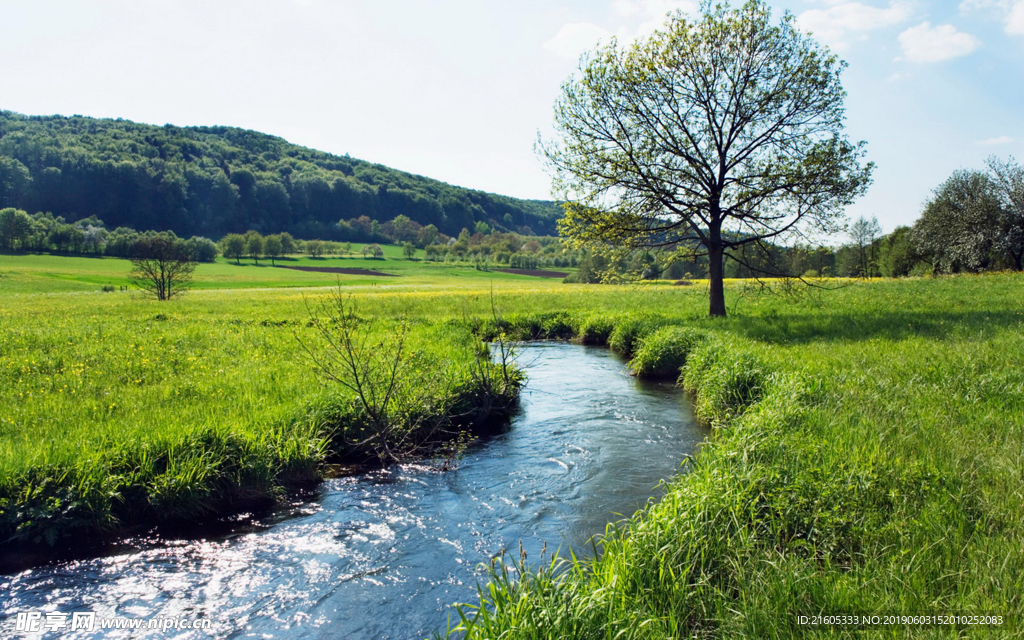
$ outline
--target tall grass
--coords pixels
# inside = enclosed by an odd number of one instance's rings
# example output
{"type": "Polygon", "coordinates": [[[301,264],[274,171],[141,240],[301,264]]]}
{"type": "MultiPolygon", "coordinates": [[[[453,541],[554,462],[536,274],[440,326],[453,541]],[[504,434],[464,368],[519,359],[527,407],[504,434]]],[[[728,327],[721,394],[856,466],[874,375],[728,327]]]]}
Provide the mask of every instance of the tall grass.
{"type": "MultiPolygon", "coordinates": [[[[200,520],[279,498],[285,490],[319,480],[329,462],[374,460],[385,447],[394,457],[425,452],[464,429],[480,428],[503,413],[517,394],[519,379],[480,359],[481,342],[463,326],[412,319],[399,392],[389,401],[387,435],[374,437],[379,429],[349,391],[322,379],[300,345],[322,339],[311,324],[304,302],[323,293],[271,295],[270,299],[237,295],[231,300],[195,295],[171,305],[97,295],[13,298],[21,305],[4,307],[0,344],[0,542],[53,543],[62,538],[172,520],[200,520]]],[[[397,318],[386,314],[367,340],[384,344],[394,332],[397,318]]]]}
{"type": "Polygon", "coordinates": [[[539,566],[497,567],[480,592],[480,603],[460,607],[460,623],[448,633],[464,638],[622,638],[856,636],[866,633],[883,637],[958,637],[965,633],[1020,638],[1024,566],[1024,298],[1013,288],[1023,281],[1019,276],[871,284],[833,293],[829,301],[806,299],[787,307],[779,299],[726,321],[694,320],[681,329],[671,313],[660,321],[625,314],[610,336],[629,334],[635,348],[632,368],[640,374],[665,375],[675,368],[681,384],[694,392],[699,415],[717,426],[715,436],[672,482],[665,497],[605,532],[594,560],[563,559],[539,566]],[[800,623],[799,615],[992,614],[1003,616],[1001,627],[898,625],[811,627],[800,623]]]}
{"type": "MultiPolygon", "coordinates": [[[[700,415],[717,426],[715,434],[660,501],[607,531],[594,561],[547,564],[529,574],[498,569],[457,632],[470,638],[585,638],[764,637],[822,635],[822,629],[800,626],[797,616],[821,613],[997,613],[1008,621],[993,637],[1019,636],[1024,572],[1024,279],[1019,274],[866,283],[791,299],[730,292],[730,318],[708,319],[702,287],[567,286],[556,283],[495,285],[496,316],[490,283],[352,288],[362,309],[381,318],[407,318],[416,350],[422,351],[422,385],[429,390],[432,374],[467,375],[480,341],[501,333],[523,339],[556,338],[602,343],[631,355],[638,375],[660,370],[693,390],[700,415]]],[[[170,305],[101,293],[8,295],[0,306],[0,515],[17,535],[46,536],[116,526],[134,516],[158,518],[176,511],[200,519],[205,509],[274,493],[316,475],[339,441],[331,425],[350,424],[353,408],[309,371],[293,333],[308,331],[302,293],[282,289],[194,293],[170,305]]],[[[954,637],[977,628],[873,627],[867,635],[954,637]]],[[[851,638],[862,631],[834,627],[823,633],[851,638]]]]}

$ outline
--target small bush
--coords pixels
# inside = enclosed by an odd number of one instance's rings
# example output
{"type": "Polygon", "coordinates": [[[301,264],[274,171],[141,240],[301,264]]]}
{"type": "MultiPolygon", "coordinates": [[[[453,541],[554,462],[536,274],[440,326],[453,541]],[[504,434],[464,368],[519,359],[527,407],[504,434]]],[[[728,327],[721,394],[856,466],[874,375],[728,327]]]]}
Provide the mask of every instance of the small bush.
{"type": "Polygon", "coordinates": [[[661,328],[642,339],[630,364],[631,371],[638,376],[648,378],[676,377],[686,363],[688,355],[704,338],[703,334],[691,328],[674,326],[661,328]]]}
{"type": "Polygon", "coordinates": [[[605,317],[597,315],[587,316],[581,319],[575,331],[577,340],[583,344],[603,345],[608,343],[609,337],[613,330],[613,325],[611,321],[605,317]]]}
{"type": "Polygon", "coordinates": [[[652,317],[626,317],[618,321],[608,338],[608,344],[611,349],[619,353],[627,356],[631,355],[641,339],[653,332],[659,325],[661,321],[652,317]]]}
{"type": "Polygon", "coordinates": [[[540,322],[542,330],[541,337],[549,339],[568,339],[573,337],[576,333],[573,321],[569,314],[565,312],[554,312],[556,313],[540,314],[540,322]]]}
{"type": "Polygon", "coordinates": [[[714,421],[724,421],[741,414],[751,405],[763,397],[767,377],[766,368],[753,354],[727,349],[721,344],[709,342],[692,351],[680,381],[682,386],[697,393],[696,411],[702,418],[714,421]]]}

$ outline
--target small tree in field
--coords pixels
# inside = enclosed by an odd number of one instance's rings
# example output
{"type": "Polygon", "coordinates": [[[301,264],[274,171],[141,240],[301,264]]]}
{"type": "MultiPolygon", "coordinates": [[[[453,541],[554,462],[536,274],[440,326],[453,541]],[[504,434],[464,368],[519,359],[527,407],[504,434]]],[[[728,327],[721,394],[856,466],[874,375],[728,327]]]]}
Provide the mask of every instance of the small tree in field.
{"type": "Polygon", "coordinates": [[[270,235],[265,237],[264,242],[264,255],[271,260],[272,264],[275,264],[275,259],[280,257],[283,253],[283,243],[280,235],[270,235]]]}
{"type": "Polygon", "coordinates": [[[410,260],[414,259],[416,252],[416,247],[410,242],[403,242],[402,247],[403,253],[406,259],[410,260]]]}
{"type": "Polygon", "coordinates": [[[230,259],[236,259],[236,264],[240,264],[240,258],[245,255],[246,247],[246,241],[245,237],[239,234],[227,234],[221,240],[221,249],[224,256],[230,259]]]}
{"type": "Polygon", "coordinates": [[[297,252],[298,248],[295,239],[287,232],[283,232],[277,235],[280,239],[282,244],[282,255],[289,255],[297,252]]]}
{"type": "Polygon", "coordinates": [[[876,239],[882,235],[882,230],[876,218],[867,219],[862,216],[850,226],[849,234],[857,251],[858,275],[862,277],[869,277],[874,269],[873,246],[876,239]]]}
{"type": "Polygon", "coordinates": [[[746,245],[764,248],[769,241],[795,240],[808,231],[833,232],[841,228],[844,208],[868,187],[872,164],[862,165],[863,143],[851,144],[843,134],[844,95],[839,76],[845,64],[802,32],[789,13],[774,25],[768,5],[759,0],[752,0],[736,10],[726,5],[708,5],[695,21],[678,14],[647,40],[625,48],[613,42],[582,59],[580,75],[565,82],[555,108],[555,141],[539,145],[554,177],[553,194],[568,204],[559,228],[577,245],[617,248],[626,251],[699,247],[709,262],[709,314],[725,317],[724,259],[742,262],[746,245]]]}
{"type": "Polygon", "coordinates": [[[310,240],[305,243],[306,252],[312,257],[316,258],[322,256],[326,249],[325,243],[320,240],[310,240]]]}
{"type": "Polygon", "coordinates": [[[250,229],[245,235],[246,246],[245,253],[258,265],[258,261],[264,252],[264,246],[265,238],[259,233],[250,229]]]}
{"type": "Polygon", "coordinates": [[[191,258],[186,243],[176,238],[165,236],[143,237],[136,243],[132,259],[133,268],[129,275],[129,281],[135,286],[160,300],[166,300],[190,288],[192,276],[197,264],[191,258]]]}

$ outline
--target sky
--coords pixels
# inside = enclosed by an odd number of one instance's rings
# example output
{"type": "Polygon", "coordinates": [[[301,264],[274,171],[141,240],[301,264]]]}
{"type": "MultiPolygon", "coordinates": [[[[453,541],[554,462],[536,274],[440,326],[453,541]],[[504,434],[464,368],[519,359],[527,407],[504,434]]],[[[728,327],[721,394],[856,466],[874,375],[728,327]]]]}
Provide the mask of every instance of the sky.
{"type": "MultiPolygon", "coordinates": [[[[549,199],[551,182],[533,148],[538,136],[550,137],[553,106],[562,85],[578,68],[578,55],[614,35],[622,43],[645,37],[660,25],[669,10],[698,11],[693,0],[269,0],[0,0],[0,108],[30,115],[80,115],[126,119],[153,124],[238,126],[277,135],[297,144],[375,162],[461,186],[523,198],[549,199]]],[[[933,189],[958,169],[981,168],[989,155],[1024,157],[1024,0],[770,0],[776,16],[785,11],[850,65],[843,73],[848,137],[867,142],[868,158],[878,164],[871,189],[847,211],[851,218],[876,216],[885,231],[914,222],[933,189]]]]}

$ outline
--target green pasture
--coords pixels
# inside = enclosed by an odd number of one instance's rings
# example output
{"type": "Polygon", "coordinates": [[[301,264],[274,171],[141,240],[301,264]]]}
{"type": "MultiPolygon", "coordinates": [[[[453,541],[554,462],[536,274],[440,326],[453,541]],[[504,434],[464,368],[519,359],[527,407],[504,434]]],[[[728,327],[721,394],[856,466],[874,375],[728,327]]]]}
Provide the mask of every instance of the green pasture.
{"type": "MultiPolygon", "coordinates": [[[[422,249],[415,260],[405,259],[399,246],[384,245],[385,259],[365,259],[359,252],[359,245],[354,245],[353,254],[341,256],[332,255],[316,258],[297,255],[274,260],[262,259],[256,262],[246,257],[237,262],[219,256],[216,262],[199,264],[194,275],[193,290],[211,289],[332,286],[338,283],[345,285],[415,286],[419,285],[460,286],[467,282],[496,281],[527,281],[540,279],[535,277],[500,272],[493,263],[486,271],[477,269],[470,263],[425,262],[422,249]],[[296,267],[363,269],[391,274],[395,277],[311,272],[283,268],[296,267]]],[[[0,254],[0,294],[96,291],[108,285],[117,288],[129,285],[128,276],[132,263],[125,259],[109,257],[74,257],[43,254],[0,254]]],[[[572,270],[554,269],[567,272],[572,270]]]]}
{"type": "MultiPolygon", "coordinates": [[[[523,575],[508,557],[481,592],[483,602],[465,605],[461,634],[473,638],[867,637],[1021,637],[1024,559],[1024,276],[1017,274],[869,281],[769,295],[747,281],[727,284],[728,318],[708,318],[704,285],[587,286],[537,278],[498,279],[478,272],[456,277],[416,275],[364,283],[341,280],[364,319],[377,318],[379,335],[390,335],[404,318],[416,357],[414,402],[440,402],[462,380],[481,341],[500,334],[521,339],[562,338],[607,345],[629,356],[636,374],[674,378],[693,391],[698,414],[715,426],[714,435],[671,483],[666,497],[606,531],[598,561],[537,566],[523,575]],[[1005,625],[986,630],[968,625],[810,628],[799,623],[798,615],[849,614],[1002,614],[1005,625]]],[[[312,274],[225,264],[207,265],[213,274],[283,272],[292,279],[271,289],[248,283],[198,290],[168,302],[97,290],[115,260],[37,256],[0,258],[0,518],[7,534],[59,539],[64,533],[117,528],[124,504],[149,505],[140,511],[158,521],[166,512],[210,517],[201,507],[219,496],[278,495],[298,477],[310,481],[325,474],[330,426],[351,413],[345,395],[319,379],[298,340],[309,337],[309,310],[337,278],[299,280],[312,274]]],[[[389,267],[408,262],[409,273],[428,267],[418,262],[332,258],[321,262],[389,267]]]]}

